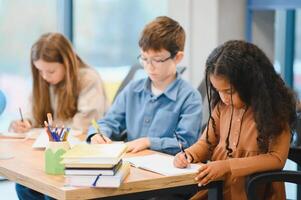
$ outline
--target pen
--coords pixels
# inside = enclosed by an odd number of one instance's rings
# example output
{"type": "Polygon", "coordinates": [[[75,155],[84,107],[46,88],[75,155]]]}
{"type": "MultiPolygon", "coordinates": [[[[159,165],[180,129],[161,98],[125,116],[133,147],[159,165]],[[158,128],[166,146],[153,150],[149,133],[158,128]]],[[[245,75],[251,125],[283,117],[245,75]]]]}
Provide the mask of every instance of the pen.
{"type": "Polygon", "coordinates": [[[45,130],[48,136],[49,140],[49,141],[53,141],[53,138],[51,132],[50,130],[49,132],[48,123],[45,121],[44,120],[45,130]]]}
{"type": "Polygon", "coordinates": [[[21,119],[21,122],[24,122],[24,120],[21,108],[19,106],[19,111],[21,119]]]}
{"type": "Polygon", "coordinates": [[[93,119],[92,122],[92,126],[96,129],[98,134],[100,134],[100,135],[105,142],[107,142],[104,137],[100,130],[100,128],[95,119],[93,119]]]}
{"type": "Polygon", "coordinates": [[[185,158],[188,159],[184,149],[182,143],[181,143],[177,133],[175,131],[174,135],[175,133],[176,139],[177,141],[182,153],[184,153],[185,158]]]}
{"type": "Polygon", "coordinates": [[[51,129],[47,122],[45,120],[44,123],[46,130],[47,133],[50,141],[58,141],[58,140],[55,133],[51,131],[51,129]]]}
{"type": "Polygon", "coordinates": [[[61,139],[62,135],[62,134],[64,130],[64,124],[61,129],[59,134],[58,134],[61,139]]]}

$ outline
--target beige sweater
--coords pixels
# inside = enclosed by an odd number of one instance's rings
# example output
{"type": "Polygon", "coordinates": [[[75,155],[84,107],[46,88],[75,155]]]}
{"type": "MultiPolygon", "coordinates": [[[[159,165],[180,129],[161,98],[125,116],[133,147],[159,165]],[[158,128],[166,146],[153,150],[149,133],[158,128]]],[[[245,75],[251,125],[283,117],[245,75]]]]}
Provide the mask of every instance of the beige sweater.
{"type": "MultiPolygon", "coordinates": [[[[99,73],[95,70],[89,67],[84,68],[80,68],[79,73],[79,79],[80,91],[78,99],[77,112],[72,118],[66,121],[62,121],[57,119],[57,103],[58,98],[54,92],[54,86],[49,86],[50,93],[51,105],[54,113],[53,114],[54,124],[60,126],[64,124],[66,128],[69,127],[73,129],[73,130],[86,131],[90,124],[92,119],[99,119],[104,116],[104,114],[108,108],[109,105],[106,96],[103,82],[100,77],[99,73]]],[[[31,112],[27,112],[25,118],[31,121],[34,126],[38,126],[34,121],[33,116],[31,112]]]]}

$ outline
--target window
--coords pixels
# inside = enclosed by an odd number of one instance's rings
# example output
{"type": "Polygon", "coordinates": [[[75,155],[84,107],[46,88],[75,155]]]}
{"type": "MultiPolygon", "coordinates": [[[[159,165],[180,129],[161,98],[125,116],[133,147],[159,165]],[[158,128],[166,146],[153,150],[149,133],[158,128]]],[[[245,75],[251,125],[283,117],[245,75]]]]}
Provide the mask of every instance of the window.
{"type": "Polygon", "coordinates": [[[120,0],[98,0],[96,1],[74,0],[74,44],[80,56],[89,64],[93,66],[119,66],[130,65],[137,62],[136,58],[139,53],[138,42],[140,33],[146,23],[158,16],[167,14],[167,0],[164,1],[160,0],[132,0],[128,1],[120,0]]]}
{"type": "Polygon", "coordinates": [[[30,81],[31,74],[29,58],[31,45],[36,41],[41,34],[51,31],[57,31],[56,6],[57,6],[56,1],[50,0],[38,1],[40,0],[27,0],[29,1],[16,0],[12,1],[8,0],[0,0],[0,89],[4,91],[7,101],[6,109],[0,118],[0,130],[5,130],[12,119],[18,118],[18,107],[22,107],[24,111],[28,102],[29,96],[31,89],[31,79],[30,81]]]}
{"type": "Polygon", "coordinates": [[[293,69],[294,71],[294,81],[293,86],[294,84],[294,89],[298,96],[300,101],[301,101],[301,27],[299,26],[297,26],[301,24],[301,10],[296,10],[296,14],[295,29],[295,57],[293,69]]]}
{"type": "Polygon", "coordinates": [[[109,101],[112,102],[121,82],[128,72],[130,65],[138,62],[137,59],[139,52],[138,42],[140,33],[145,25],[156,17],[167,14],[168,0],[132,0],[128,1],[120,0],[96,0],[98,1],[74,0],[74,22],[73,43],[80,57],[89,65],[97,68],[100,73],[103,80],[109,101]]]}

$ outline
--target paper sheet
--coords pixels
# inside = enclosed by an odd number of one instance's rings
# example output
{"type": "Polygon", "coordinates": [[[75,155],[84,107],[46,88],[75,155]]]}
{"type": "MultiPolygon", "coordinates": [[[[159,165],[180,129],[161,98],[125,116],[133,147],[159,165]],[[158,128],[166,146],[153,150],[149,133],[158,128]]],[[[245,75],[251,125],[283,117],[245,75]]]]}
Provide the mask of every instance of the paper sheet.
{"type": "Polygon", "coordinates": [[[179,169],[181,168],[176,168],[173,164],[173,162],[174,156],[163,155],[159,154],[151,154],[153,155],[141,156],[127,158],[123,158],[124,161],[126,161],[130,162],[133,166],[151,171],[157,173],[164,175],[170,176],[186,174],[191,173],[196,173],[200,166],[199,164],[192,164],[187,168],[179,169]]]}
{"type": "Polygon", "coordinates": [[[44,131],[44,129],[42,128],[32,128],[34,129],[30,129],[28,132],[24,133],[20,133],[4,131],[0,131],[0,135],[5,137],[16,138],[28,138],[33,139],[37,138],[40,133],[44,131]]]}

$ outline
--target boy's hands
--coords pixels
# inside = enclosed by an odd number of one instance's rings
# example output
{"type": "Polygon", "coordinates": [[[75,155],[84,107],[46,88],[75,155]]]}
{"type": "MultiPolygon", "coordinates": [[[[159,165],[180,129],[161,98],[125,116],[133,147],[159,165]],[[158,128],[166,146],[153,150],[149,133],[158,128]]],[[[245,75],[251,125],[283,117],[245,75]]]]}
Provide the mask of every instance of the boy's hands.
{"type": "Polygon", "coordinates": [[[91,144],[99,144],[112,143],[111,139],[103,135],[103,137],[99,134],[96,133],[95,135],[91,137],[91,144]]]}
{"type": "Polygon", "coordinates": [[[31,123],[27,120],[22,120],[24,121],[18,120],[17,121],[13,121],[10,126],[9,130],[12,130],[13,132],[20,133],[28,132],[32,127],[31,123]]]}
{"type": "Polygon", "coordinates": [[[145,137],[141,138],[140,138],[126,143],[128,147],[127,150],[127,152],[135,153],[148,148],[150,147],[150,143],[149,138],[145,137]]]}
{"type": "Polygon", "coordinates": [[[184,168],[188,167],[191,162],[191,160],[192,160],[190,156],[186,154],[187,155],[187,159],[185,158],[185,154],[181,152],[180,152],[177,154],[176,155],[173,162],[174,166],[178,168],[184,168]]]}
{"type": "Polygon", "coordinates": [[[230,167],[229,163],[225,160],[221,160],[219,161],[213,161],[208,163],[201,166],[195,179],[199,184],[198,184],[199,186],[206,185],[210,182],[212,181],[221,180],[226,174],[230,172],[230,167]]]}

